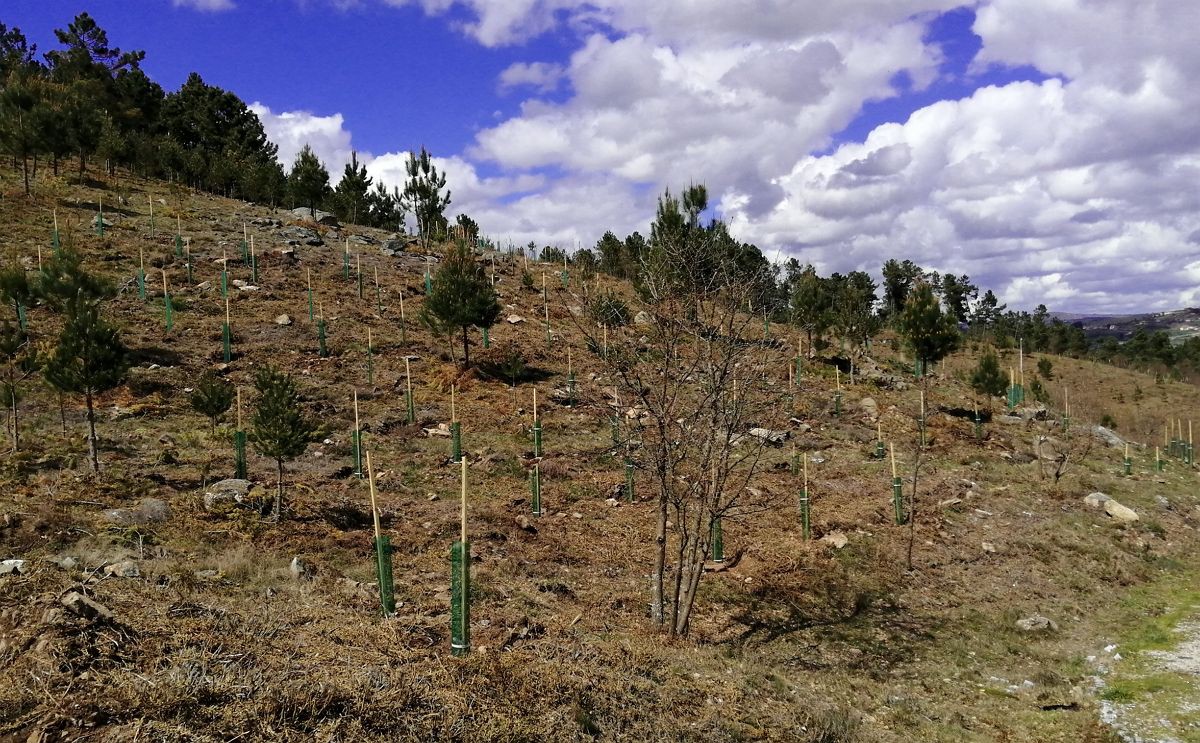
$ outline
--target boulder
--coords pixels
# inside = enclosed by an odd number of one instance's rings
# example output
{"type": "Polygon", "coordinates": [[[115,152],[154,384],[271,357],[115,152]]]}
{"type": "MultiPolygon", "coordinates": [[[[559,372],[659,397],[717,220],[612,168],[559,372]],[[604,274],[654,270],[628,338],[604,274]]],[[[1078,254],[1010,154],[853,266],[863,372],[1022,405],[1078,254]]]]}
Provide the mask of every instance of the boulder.
{"type": "Polygon", "coordinates": [[[140,577],[140,570],[136,561],[130,560],[124,560],[104,566],[103,573],[109,577],[122,578],[135,578],[140,577]]]}
{"type": "Polygon", "coordinates": [[[1130,523],[1137,522],[1139,518],[1138,514],[1131,509],[1110,498],[1103,505],[1104,510],[1107,515],[1117,521],[1123,523],[1130,523]]]}
{"type": "Polygon", "coordinates": [[[0,576],[9,575],[19,575],[28,572],[27,567],[27,561],[20,559],[8,559],[0,562],[0,576]]]}
{"type": "Polygon", "coordinates": [[[222,513],[247,503],[251,488],[251,484],[248,480],[238,479],[225,479],[210,486],[203,496],[203,506],[205,511],[211,513],[222,513]]]}
{"type": "Polygon", "coordinates": [[[512,314],[506,318],[506,322],[513,325],[525,322],[524,318],[516,314],[512,314]]]}
{"type": "Polygon", "coordinates": [[[335,215],[331,213],[318,210],[312,210],[306,207],[299,207],[291,210],[292,215],[298,219],[313,222],[319,224],[333,226],[338,226],[338,221],[335,215]]]}
{"type": "Polygon", "coordinates": [[[1052,631],[1057,631],[1058,627],[1056,623],[1052,620],[1043,616],[1034,614],[1029,617],[1021,619],[1016,622],[1016,627],[1022,631],[1027,632],[1052,631]]]}
{"type": "Polygon", "coordinates": [[[293,322],[292,318],[286,314],[282,314],[275,317],[274,322],[276,325],[283,326],[290,326],[293,322]]]}
{"type": "Polygon", "coordinates": [[[77,591],[71,591],[62,597],[61,602],[65,608],[78,616],[87,619],[106,621],[111,621],[115,616],[108,608],[77,591]]]}
{"type": "Polygon", "coordinates": [[[848,544],[848,538],[842,531],[833,531],[823,536],[819,541],[829,545],[836,549],[840,549],[844,547],[848,544]]]}
{"type": "Polygon", "coordinates": [[[450,438],[451,436],[451,432],[447,423],[438,423],[436,427],[423,429],[426,436],[433,438],[433,437],[450,438]]]}
{"type": "Polygon", "coordinates": [[[748,432],[752,436],[761,439],[770,444],[776,446],[781,446],[789,438],[790,434],[788,431],[781,431],[762,428],[753,428],[748,432]]]}
{"type": "Polygon", "coordinates": [[[644,311],[639,311],[634,318],[634,324],[643,326],[651,324],[652,320],[649,314],[644,311]]]}
{"type": "Polygon", "coordinates": [[[1121,449],[1124,447],[1126,442],[1119,436],[1109,429],[1098,425],[1093,427],[1093,434],[1097,438],[1110,447],[1121,449]]]}
{"type": "Polygon", "coordinates": [[[1109,496],[1100,492],[1094,492],[1084,497],[1085,504],[1094,508],[1100,508],[1104,506],[1107,501],[1111,500],[1109,496]]]}
{"type": "Polygon", "coordinates": [[[878,406],[875,400],[870,397],[865,397],[859,400],[858,404],[864,414],[873,418],[878,417],[878,406]]]}
{"type": "Polygon", "coordinates": [[[164,501],[154,498],[145,498],[137,508],[129,509],[124,508],[118,509],[111,509],[103,512],[103,517],[109,522],[118,526],[132,526],[165,521],[169,518],[171,513],[169,505],[164,501]]]}

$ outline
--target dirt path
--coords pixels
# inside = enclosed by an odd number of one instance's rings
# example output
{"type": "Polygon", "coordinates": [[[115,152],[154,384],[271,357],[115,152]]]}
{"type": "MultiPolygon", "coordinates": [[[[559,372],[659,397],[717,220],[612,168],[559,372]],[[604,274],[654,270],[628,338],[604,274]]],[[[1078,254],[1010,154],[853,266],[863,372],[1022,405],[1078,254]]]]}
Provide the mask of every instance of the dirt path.
{"type": "MultiPolygon", "coordinates": [[[[1132,743],[1195,743],[1200,741],[1200,620],[1193,619],[1177,625],[1173,631],[1179,642],[1169,649],[1146,650],[1116,663],[1107,677],[1098,678],[1102,718],[1122,740],[1132,743]]],[[[1120,659],[1119,651],[1113,658],[1120,659]]]]}

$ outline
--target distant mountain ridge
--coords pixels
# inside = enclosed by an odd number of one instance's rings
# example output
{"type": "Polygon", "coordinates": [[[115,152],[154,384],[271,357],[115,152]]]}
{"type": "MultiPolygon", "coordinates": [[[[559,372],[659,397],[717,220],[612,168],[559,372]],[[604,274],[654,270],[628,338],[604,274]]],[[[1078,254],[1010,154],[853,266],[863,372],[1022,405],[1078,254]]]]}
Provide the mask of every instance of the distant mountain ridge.
{"type": "Polygon", "coordinates": [[[1080,324],[1089,339],[1112,336],[1121,341],[1129,340],[1138,330],[1144,330],[1148,333],[1164,331],[1170,335],[1173,342],[1177,343],[1200,334],[1200,308],[1184,308],[1165,312],[1116,315],[1089,315],[1074,313],[1053,312],[1050,316],[1072,324],[1080,324]]]}

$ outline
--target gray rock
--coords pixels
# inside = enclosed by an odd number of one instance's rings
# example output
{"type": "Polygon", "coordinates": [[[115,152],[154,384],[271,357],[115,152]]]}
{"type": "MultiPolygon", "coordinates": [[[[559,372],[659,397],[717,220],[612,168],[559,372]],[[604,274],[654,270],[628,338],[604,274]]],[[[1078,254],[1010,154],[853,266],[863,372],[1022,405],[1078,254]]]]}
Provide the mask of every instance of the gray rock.
{"type": "Polygon", "coordinates": [[[1137,522],[1139,518],[1138,514],[1131,509],[1110,498],[1103,505],[1105,513],[1110,517],[1119,522],[1124,523],[1130,523],[1137,522]]]}
{"type": "Polygon", "coordinates": [[[377,243],[377,241],[366,235],[357,234],[349,237],[349,242],[365,245],[372,245],[377,243]]]}
{"type": "Polygon", "coordinates": [[[1085,504],[1094,508],[1099,508],[1103,507],[1105,503],[1112,499],[1104,493],[1098,492],[1094,492],[1084,497],[1085,504]]]}
{"type": "Polygon", "coordinates": [[[146,521],[152,523],[167,521],[171,515],[171,510],[169,506],[165,501],[154,498],[144,498],[138,509],[146,521]]]}
{"type": "Polygon", "coordinates": [[[100,215],[96,215],[92,220],[91,224],[93,228],[97,226],[97,224],[102,223],[105,228],[113,227],[113,222],[112,222],[106,218],[101,218],[100,215]]]}
{"type": "Polygon", "coordinates": [[[314,236],[303,241],[303,245],[314,246],[321,246],[325,244],[323,240],[318,236],[314,236]]]}
{"type": "Polygon", "coordinates": [[[1023,619],[1018,620],[1016,623],[1017,628],[1025,632],[1053,631],[1057,631],[1058,627],[1056,623],[1052,620],[1043,616],[1035,614],[1023,619]]]}
{"type": "Polygon", "coordinates": [[[80,563],[76,557],[68,555],[61,555],[45,559],[49,562],[55,565],[61,569],[69,571],[77,569],[80,563]]]}
{"type": "Polygon", "coordinates": [[[7,575],[20,575],[28,572],[27,565],[27,561],[22,559],[7,559],[0,562],[0,576],[7,575]]]}
{"type": "Polygon", "coordinates": [[[282,314],[277,316],[274,320],[274,324],[281,326],[290,326],[293,322],[292,318],[286,314],[282,314]]]}
{"type": "Polygon", "coordinates": [[[520,323],[525,322],[525,318],[515,314],[507,316],[506,321],[510,324],[514,325],[520,323]]]}
{"type": "Polygon", "coordinates": [[[318,210],[314,211],[306,207],[299,207],[290,211],[297,219],[309,221],[319,224],[333,226],[338,226],[338,220],[334,214],[318,210]]]}
{"type": "Polygon", "coordinates": [[[141,525],[166,521],[170,516],[171,512],[168,504],[161,500],[153,498],[145,498],[137,508],[129,509],[111,509],[103,512],[103,517],[112,524],[120,526],[126,526],[141,525]]]}
{"type": "Polygon", "coordinates": [[[250,224],[261,227],[278,227],[282,226],[282,222],[278,219],[262,217],[250,219],[250,224]]]}
{"type": "Polygon", "coordinates": [[[652,320],[649,314],[644,311],[639,311],[634,318],[635,325],[642,325],[642,326],[651,324],[652,320]]]}
{"type": "Polygon", "coordinates": [[[315,238],[319,239],[318,233],[310,228],[299,226],[290,226],[280,231],[279,235],[289,241],[301,241],[315,238]]]}
{"type": "Polygon", "coordinates": [[[76,591],[71,591],[61,598],[62,605],[70,611],[80,617],[93,620],[110,621],[115,618],[113,612],[103,605],[76,591]]]}
{"type": "Polygon", "coordinates": [[[749,432],[750,436],[761,439],[772,445],[780,446],[789,438],[790,434],[788,431],[781,431],[762,428],[752,428],[749,432]]]}
{"type": "Polygon", "coordinates": [[[1092,431],[1096,438],[1100,440],[1108,446],[1115,448],[1123,449],[1126,442],[1111,430],[1105,427],[1097,425],[1093,427],[1092,431]]]}
{"type": "Polygon", "coordinates": [[[858,401],[858,406],[862,409],[863,413],[871,417],[878,417],[878,406],[875,400],[870,397],[865,397],[858,401]]]}
{"type": "Polygon", "coordinates": [[[295,556],[289,566],[289,570],[293,578],[297,580],[312,580],[315,576],[316,571],[315,567],[299,556],[295,556]]]}
{"type": "Polygon", "coordinates": [[[130,560],[125,560],[105,566],[103,571],[105,575],[117,578],[135,578],[140,577],[140,570],[136,561],[130,560]]]}
{"type": "Polygon", "coordinates": [[[1026,420],[1021,417],[1013,415],[999,415],[994,418],[995,421],[1001,423],[1011,425],[1023,425],[1026,420]]]}
{"type": "Polygon", "coordinates": [[[203,497],[203,507],[206,512],[215,513],[221,513],[243,504],[247,499],[252,485],[248,480],[238,479],[227,479],[216,483],[209,487],[203,497]]]}
{"type": "Polygon", "coordinates": [[[828,544],[836,549],[841,549],[848,544],[848,538],[842,531],[833,531],[823,536],[819,541],[828,544]]]}

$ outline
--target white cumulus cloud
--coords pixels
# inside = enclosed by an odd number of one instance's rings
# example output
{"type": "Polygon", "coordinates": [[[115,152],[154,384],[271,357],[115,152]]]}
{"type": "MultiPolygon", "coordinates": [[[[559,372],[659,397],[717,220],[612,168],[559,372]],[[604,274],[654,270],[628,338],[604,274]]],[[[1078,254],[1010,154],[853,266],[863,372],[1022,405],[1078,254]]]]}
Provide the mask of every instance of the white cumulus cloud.
{"type": "MultiPolygon", "coordinates": [[[[260,119],[269,140],[279,147],[278,157],[285,170],[290,170],[297,154],[308,144],[330,173],[332,182],[336,184],[340,180],[344,165],[350,160],[353,149],[351,145],[351,132],[345,128],[344,116],[340,113],[319,116],[307,111],[287,111],[276,113],[260,102],[254,102],[248,106],[260,119]]],[[[360,152],[359,161],[370,160],[369,155],[360,152]]]]}
{"type": "Polygon", "coordinates": [[[200,11],[209,12],[215,12],[235,9],[236,6],[233,0],[172,0],[173,7],[189,7],[200,11]]]}

